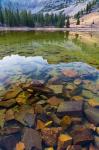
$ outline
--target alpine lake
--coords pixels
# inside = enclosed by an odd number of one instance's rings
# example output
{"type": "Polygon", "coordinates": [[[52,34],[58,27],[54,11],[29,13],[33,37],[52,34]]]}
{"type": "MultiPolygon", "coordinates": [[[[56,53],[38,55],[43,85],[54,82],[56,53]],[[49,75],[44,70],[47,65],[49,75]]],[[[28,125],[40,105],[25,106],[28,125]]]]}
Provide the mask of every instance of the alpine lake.
{"type": "Polygon", "coordinates": [[[0,32],[0,150],[99,150],[99,32],[52,32],[39,31],[15,32],[0,32]]]}

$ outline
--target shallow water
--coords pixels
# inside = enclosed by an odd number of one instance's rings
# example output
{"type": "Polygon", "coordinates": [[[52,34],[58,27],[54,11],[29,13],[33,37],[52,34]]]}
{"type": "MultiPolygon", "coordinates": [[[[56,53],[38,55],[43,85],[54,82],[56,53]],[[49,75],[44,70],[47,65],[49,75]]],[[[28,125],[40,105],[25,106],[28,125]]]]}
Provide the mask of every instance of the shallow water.
{"type": "MultiPolygon", "coordinates": [[[[6,33],[2,32],[0,38],[0,58],[1,56],[0,65],[0,137],[1,135],[0,143],[0,147],[9,150],[13,150],[17,146],[19,141],[21,141],[28,146],[28,145],[35,147],[35,141],[32,146],[31,142],[34,137],[34,131],[37,134],[36,139],[36,147],[38,145],[37,141],[40,142],[41,148],[46,148],[46,140],[48,143],[52,141],[53,146],[56,150],[59,142],[53,143],[55,135],[58,130],[58,127],[62,129],[60,135],[68,133],[71,136],[71,131],[75,131],[77,126],[77,137],[79,134],[78,143],[80,137],[80,146],[84,146],[88,149],[90,142],[94,143],[96,132],[96,127],[93,129],[95,125],[99,125],[99,84],[99,39],[98,41],[99,34],[79,33],[80,34],[65,32],[66,33],[60,32],[49,33],[45,32],[12,32],[6,33]],[[44,128],[39,128],[39,119],[44,123],[44,128]],[[42,134],[45,130],[45,140],[42,134]],[[24,133],[26,137],[25,136],[26,141],[23,141],[24,138],[24,133]],[[16,142],[15,140],[19,135],[19,138],[16,142]],[[14,132],[14,127],[17,127],[14,132]],[[91,128],[93,131],[95,132],[91,132],[91,128]],[[53,115],[55,116],[53,119],[53,115]],[[86,144],[88,141],[88,145],[86,144]]],[[[74,132],[73,140],[71,140],[71,145],[76,139],[76,132],[74,132]]]]}
{"type": "Polygon", "coordinates": [[[51,84],[58,84],[62,85],[69,84],[74,84],[75,80],[81,80],[81,83],[83,80],[83,85],[81,84],[79,84],[79,88],[81,88],[81,92],[78,94],[76,95],[81,95],[82,91],[84,90],[85,96],[87,92],[88,93],[88,97],[86,95],[85,98],[92,98],[98,99],[99,95],[99,71],[93,67],[82,62],[61,63],[54,65],[56,64],[48,64],[47,60],[46,60],[39,56],[35,57],[28,57],[16,55],[11,55],[13,56],[8,56],[3,58],[0,62],[0,92],[1,98],[4,93],[15,84],[18,83],[25,83],[29,82],[33,80],[42,80],[47,84],[51,79],[56,78],[55,82],[51,84]],[[72,70],[74,74],[74,70],[75,71],[77,75],[73,74],[75,75],[71,76],[70,73],[68,75],[68,69],[71,74],[72,74],[72,70]],[[66,75],[64,75],[64,70],[66,73],[66,75]]]}
{"type": "Polygon", "coordinates": [[[66,63],[67,62],[73,62],[78,61],[86,63],[96,67],[99,68],[99,33],[82,33],[64,32],[1,32],[0,35],[0,58],[13,54],[18,54],[22,56],[41,56],[45,59],[47,59],[48,63],[52,64],[56,64],[62,62],[66,63]]]}

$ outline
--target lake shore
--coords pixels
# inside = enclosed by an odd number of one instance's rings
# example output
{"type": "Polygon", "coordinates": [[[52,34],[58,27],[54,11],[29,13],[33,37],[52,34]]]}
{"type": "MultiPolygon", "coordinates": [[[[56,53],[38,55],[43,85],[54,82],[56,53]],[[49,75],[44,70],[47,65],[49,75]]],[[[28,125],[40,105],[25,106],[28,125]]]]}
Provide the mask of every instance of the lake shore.
{"type": "Polygon", "coordinates": [[[78,27],[64,28],[53,28],[55,27],[51,28],[50,27],[46,28],[36,28],[22,27],[0,27],[0,31],[48,31],[52,32],[57,31],[67,31],[80,32],[78,31],[83,32],[99,32],[99,28],[95,28],[85,27],[78,27]]]}

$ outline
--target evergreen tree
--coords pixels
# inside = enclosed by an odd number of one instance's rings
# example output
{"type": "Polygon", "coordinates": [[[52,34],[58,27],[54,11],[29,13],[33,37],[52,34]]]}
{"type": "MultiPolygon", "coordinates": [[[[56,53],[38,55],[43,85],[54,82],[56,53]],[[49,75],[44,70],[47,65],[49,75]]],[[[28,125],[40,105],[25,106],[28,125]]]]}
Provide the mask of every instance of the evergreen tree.
{"type": "Polygon", "coordinates": [[[80,18],[78,16],[76,25],[80,25],[80,18]]]}
{"type": "Polygon", "coordinates": [[[66,27],[69,28],[70,26],[70,21],[69,16],[67,16],[66,27]]]}

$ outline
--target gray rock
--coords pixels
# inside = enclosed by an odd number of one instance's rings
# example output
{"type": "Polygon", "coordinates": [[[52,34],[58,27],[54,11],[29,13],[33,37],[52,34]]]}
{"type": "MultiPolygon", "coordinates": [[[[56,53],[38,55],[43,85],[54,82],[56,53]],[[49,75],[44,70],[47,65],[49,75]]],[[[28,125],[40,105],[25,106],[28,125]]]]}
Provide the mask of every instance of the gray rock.
{"type": "Polygon", "coordinates": [[[57,112],[59,115],[67,115],[78,116],[82,116],[83,114],[83,102],[69,101],[65,102],[64,102],[59,105],[57,112]]]}
{"type": "Polygon", "coordinates": [[[96,125],[99,125],[99,109],[91,107],[90,105],[86,104],[85,103],[84,110],[85,114],[89,121],[96,125]]]}
{"type": "Polygon", "coordinates": [[[23,144],[24,143],[26,150],[31,150],[33,148],[37,150],[42,150],[42,141],[41,136],[38,131],[35,130],[30,128],[24,128],[22,140],[23,144]]]}
{"type": "Polygon", "coordinates": [[[28,127],[34,127],[35,125],[36,115],[30,114],[32,113],[27,113],[24,118],[24,122],[26,123],[28,127]]]}

